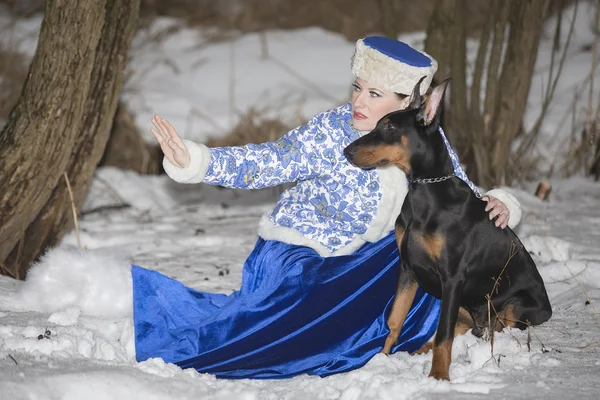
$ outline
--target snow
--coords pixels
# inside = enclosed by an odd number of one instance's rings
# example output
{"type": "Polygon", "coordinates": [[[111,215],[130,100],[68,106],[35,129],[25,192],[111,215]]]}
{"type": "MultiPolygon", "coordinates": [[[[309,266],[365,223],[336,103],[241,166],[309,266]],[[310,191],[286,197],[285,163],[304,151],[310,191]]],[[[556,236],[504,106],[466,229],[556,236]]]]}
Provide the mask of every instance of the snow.
{"type": "Polygon", "coordinates": [[[110,315],[121,316],[131,316],[133,304],[131,288],[132,280],[129,270],[130,264],[126,261],[120,261],[109,255],[91,253],[75,248],[64,246],[48,251],[40,262],[32,267],[28,273],[27,283],[19,293],[21,298],[21,304],[31,310],[46,312],[65,309],[66,313],[62,317],[54,314],[50,317],[59,321],[72,320],[76,322],[80,311],[87,315],[96,316],[110,315]],[[76,313],[68,306],[73,304],[79,305],[76,313]]]}
{"type": "MultiPolygon", "coordinates": [[[[178,185],[164,176],[143,176],[112,168],[98,169],[79,221],[79,238],[84,248],[79,250],[76,231],[67,235],[59,247],[50,250],[30,272],[27,283],[0,276],[0,399],[248,399],[434,399],[442,396],[449,399],[562,398],[595,399],[599,391],[600,285],[600,185],[580,176],[554,180],[550,201],[541,201],[532,195],[536,182],[525,182],[510,189],[522,204],[524,217],[517,232],[536,261],[546,285],[555,313],[550,321],[529,331],[509,330],[495,335],[493,344],[469,334],[455,338],[449,382],[439,382],[427,377],[432,355],[377,355],[361,369],[324,378],[303,375],[287,380],[221,380],[154,359],[137,364],[133,354],[130,263],[154,269],[200,290],[228,293],[240,287],[242,263],[254,246],[258,220],[276,198],[275,190],[233,191],[202,185],[178,185]]],[[[161,40],[148,40],[149,36],[177,23],[173,20],[161,19],[136,37],[131,65],[133,77],[128,81],[123,98],[136,115],[136,123],[147,132],[151,116],[158,112],[178,127],[185,138],[201,141],[225,133],[250,106],[261,109],[268,115],[294,122],[347,100],[350,80],[349,61],[354,45],[340,36],[316,28],[266,32],[269,57],[263,59],[258,34],[243,35],[232,41],[208,42],[201,31],[183,28],[161,40]]],[[[544,123],[538,149],[550,163],[563,162],[570,129],[560,128],[561,112],[567,111],[576,92],[588,94],[584,83],[591,68],[591,53],[580,50],[592,42],[589,5],[580,3],[571,59],[566,63],[557,96],[544,123]]],[[[543,38],[528,106],[526,125],[531,126],[539,113],[539,103],[548,68],[553,28],[549,25],[543,38]]],[[[19,20],[11,31],[13,40],[28,54],[33,54],[40,19],[19,20]]],[[[425,35],[416,32],[401,38],[419,47],[425,35]]],[[[7,24],[6,16],[0,13],[0,24],[7,24]]],[[[472,57],[477,46],[469,46],[472,57]]]]}

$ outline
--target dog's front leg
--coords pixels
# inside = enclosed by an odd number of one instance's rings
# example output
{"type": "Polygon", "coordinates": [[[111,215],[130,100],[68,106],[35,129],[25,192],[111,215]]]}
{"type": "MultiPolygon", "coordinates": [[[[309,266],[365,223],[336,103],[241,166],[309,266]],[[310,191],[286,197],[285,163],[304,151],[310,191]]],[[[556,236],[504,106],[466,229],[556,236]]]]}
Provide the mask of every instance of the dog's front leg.
{"type": "Polygon", "coordinates": [[[449,380],[449,368],[451,361],[451,354],[455,327],[457,322],[462,291],[462,282],[453,281],[445,283],[442,289],[441,310],[440,318],[433,348],[433,357],[431,370],[429,376],[439,380],[449,380]]]}
{"type": "Polygon", "coordinates": [[[397,290],[390,314],[389,314],[387,322],[390,332],[387,337],[382,351],[381,352],[385,354],[390,354],[391,350],[398,338],[402,327],[414,299],[418,285],[411,272],[406,268],[407,266],[402,262],[398,283],[397,290]]]}

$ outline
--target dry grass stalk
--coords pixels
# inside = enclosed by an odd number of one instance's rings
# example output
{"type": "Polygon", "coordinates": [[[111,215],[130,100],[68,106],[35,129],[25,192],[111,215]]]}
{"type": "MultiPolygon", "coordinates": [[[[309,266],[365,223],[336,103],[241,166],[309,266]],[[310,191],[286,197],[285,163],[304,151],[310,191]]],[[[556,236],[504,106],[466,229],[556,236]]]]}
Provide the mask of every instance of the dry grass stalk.
{"type": "Polygon", "coordinates": [[[135,122],[134,116],[129,110],[125,103],[120,102],[114,117],[109,140],[105,148],[104,153],[99,165],[102,166],[110,166],[125,170],[131,170],[141,174],[155,175],[160,172],[162,157],[162,152],[156,143],[147,143],[135,122]]]}
{"type": "MultiPolygon", "coordinates": [[[[237,125],[223,137],[215,138],[210,138],[204,143],[210,147],[243,146],[249,144],[258,144],[268,142],[272,142],[278,139],[290,130],[292,126],[284,122],[279,119],[267,118],[262,117],[263,112],[251,107],[240,119],[237,125]]],[[[286,184],[277,186],[270,189],[275,197],[279,196],[282,192],[292,184],[286,184]]],[[[303,124],[305,122],[298,114],[298,120],[296,126],[303,124]]]]}
{"type": "Polygon", "coordinates": [[[229,61],[229,94],[228,98],[229,108],[229,125],[231,126],[233,123],[234,114],[235,106],[235,72],[236,68],[235,45],[235,40],[231,40],[229,47],[230,52],[229,53],[230,60],[229,61]]]}
{"type": "MultiPolygon", "coordinates": [[[[600,34],[600,6],[596,6],[595,20],[593,30],[595,34],[592,47],[592,60],[591,71],[593,72],[596,70],[598,62],[597,57],[597,50],[598,42],[600,34]]],[[[588,97],[588,117],[587,121],[588,127],[594,119],[593,110],[593,104],[594,82],[594,73],[591,73],[590,79],[590,83],[588,97]]],[[[596,115],[598,114],[596,111],[596,115]]]]}
{"type": "MultiPolygon", "coordinates": [[[[486,295],[488,311],[488,326],[487,330],[488,340],[490,340],[491,348],[491,358],[495,360],[494,353],[494,340],[497,322],[500,321],[504,328],[507,327],[497,311],[492,302],[493,293],[497,293],[498,288],[501,278],[512,258],[516,255],[519,250],[523,249],[523,245],[520,243],[511,242],[511,244],[509,256],[499,275],[494,280],[494,284],[491,291],[486,295]],[[492,312],[494,313],[493,324],[492,323],[492,312]]],[[[510,333],[513,338],[520,344],[519,340],[511,333],[510,333]]],[[[497,362],[499,363],[499,358],[497,362]]]]}
{"type": "MultiPolygon", "coordinates": [[[[571,116],[571,134],[569,138],[568,151],[565,157],[564,163],[561,168],[563,176],[568,177],[585,170],[590,158],[590,152],[594,146],[594,134],[589,134],[590,131],[597,130],[597,124],[592,124],[590,130],[585,130],[588,128],[587,123],[583,129],[579,130],[577,120],[577,112],[579,108],[579,102],[582,96],[582,92],[576,92],[571,103],[569,111],[565,112],[560,124],[561,126],[567,117],[571,116]]],[[[582,81],[581,86],[585,86],[591,79],[592,70],[589,75],[582,81]]],[[[600,117],[600,106],[596,113],[597,116],[600,117]]],[[[558,139],[559,133],[559,129],[554,136],[558,139]]],[[[597,142],[600,144],[600,137],[597,142]]]]}
{"type": "MultiPolygon", "coordinates": [[[[564,265],[570,273],[572,278],[576,281],[581,290],[590,306],[592,306],[592,309],[598,320],[600,321],[600,315],[595,309],[591,300],[587,292],[583,286],[577,278],[577,277],[568,266],[568,265],[565,261],[564,265]]],[[[536,226],[539,231],[543,231],[543,236],[547,238],[549,236],[546,231],[544,231],[534,219],[530,219],[536,226]]],[[[558,282],[565,282],[569,279],[567,279],[558,282]]],[[[585,265],[588,267],[588,263],[586,261],[585,265]]],[[[558,250],[555,244],[554,248],[558,250]]]]}
{"type": "MultiPolygon", "coordinates": [[[[596,175],[595,167],[600,157],[600,127],[597,119],[600,118],[600,108],[596,117],[591,123],[587,123],[581,131],[577,131],[575,122],[572,123],[572,130],[570,144],[570,149],[566,156],[565,164],[563,168],[563,173],[566,178],[582,171],[588,175],[596,175]]],[[[575,111],[572,116],[575,117],[575,111]]]]}
{"type": "Polygon", "coordinates": [[[25,236],[27,226],[25,225],[25,221],[23,221],[21,233],[21,238],[20,236],[18,248],[17,250],[16,261],[13,265],[14,265],[15,275],[15,279],[20,280],[20,274],[18,266],[19,263],[22,258],[24,246],[25,236]]]}
{"type": "Polygon", "coordinates": [[[264,60],[269,59],[269,54],[267,37],[266,32],[262,32],[260,33],[261,47],[261,58],[264,60]]]}
{"type": "Polygon", "coordinates": [[[326,91],[321,88],[317,85],[303,76],[295,70],[286,64],[279,60],[273,57],[270,57],[270,60],[277,65],[283,70],[303,83],[312,90],[323,98],[336,104],[340,103],[343,101],[332,96],[326,91]]]}
{"type": "MultiPolygon", "coordinates": [[[[569,267],[567,263],[565,261],[564,265],[567,269],[572,277],[577,283],[580,289],[586,298],[588,305],[590,305],[593,311],[593,312],[600,323],[600,316],[598,312],[596,310],[593,303],[588,294],[586,290],[577,277],[572,271],[569,267]]],[[[536,220],[532,220],[536,226],[539,231],[542,231],[541,227],[534,221],[536,220]]],[[[543,231],[543,236],[547,238],[548,236],[547,232],[543,231]]],[[[586,262],[585,264],[587,268],[588,267],[588,263],[586,262]]],[[[554,246],[556,250],[556,245],[554,245],[554,246]]]]}
{"type": "Polygon", "coordinates": [[[589,156],[586,158],[585,173],[589,175],[594,175],[596,181],[600,180],[600,101],[594,113],[593,110],[593,99],[594,73],[598,65],[598,60],[596,55],[597,51],[598,41],[600,34],[600,6],[597,6],[595,29],[596,34],[593,45],[593,65],[590,74],[590,85],[588,105],[588,113],[583,141],[589,145],[589,156]]]}
{"type": "MultiPolygon", "coordinates": [[[[525,156],[531,153],[533,148],[538,140],[543,122],[549,110],[552,101],[553,101],[557,85],[562,73],[567,57],[574,31],[578,9],[579,1],[574,1],[573,13],[564,47],[558,63],[558,67],[556,71],[554,70],[555,64],[555,60],[558,54],[559,46],[556,38],[561,30],[562,20],[562,8],[558,12],[558,16],[555,34],[555,41],[552,49],[551,60],[548,74],[547,89],[544,93],[541,110],[535,123],[530,131],[521,133],[522,138],[512,160],[523,160],[527,164],[529,157],[525,156]]],[[[532,171],[531,165],[524,165],[520,162],[511,162],[509,172],[513,179],[522,179],[524,171],[532,171]]]]}
{"type": "Polygon", "coordinates": [[[509,256],[499,275],[495,278],[494,283],[494,285],[491,291],[487,296],[491,299],[495,291],[497,293],[499,283],[500,283],[501,278],[505,271],[508,265],[512,259],[517,253],[519,251],[524,248],[522,244],[520,243],[511,242],[511,246],[509,256]]]}
{"type": "MultiPolygon", "coordinates": [[[[597,320],[600,322],[600,316],[596,310],[593,303],[588,294],[586,290],[577,278],[573,273],[566,262],[564,264],[565,266],[569,271],[574,280],[576,281],[579,287],[583,293],[587,300],[587,304],[592,308],[593,312],[595,315],[597,320]]],[[[585,264],[587,268],[588,266],[587,261],[585,264]]]]}
{"type": "MultiPolygon", "coordinates": [[[[598,65],[598,59],[597,50],[600,33],[600,5],[596,4],[595,19],[593,28],[594,36],[594,40],[590,46],[592,62],[590,67],[590,71],[583,83],[584,86],[589,80],[588,93],[588,98],[586,122],[583,129],[579,132],[575,127],[575,120],[572,124],[571,145],[564,168],[565,177],[582,171],[587,175],[594,175],[596,180],[600,179],[600,128],[599,124],[600,116],[600,104],[594,109],[593,101],[594,85],[595,83],[594,78],[598,65]]],[[[573,101],[576,102],[580,96],[579,92],[573,101]]],[[[573,110],[573,119],[576,113],[573,110]]]]}
{"type": "Polygon", "coordinates": [[[43,12],[44,8],[44,0],[1,0],[0,5],[3,4],[7,6],[7,10],[16,16],[28,18],[31,17],[37,13],[43,12]]]}
{"type": "Polygon", "coordinates": [[[205,144],[210,147],[242,146],[250,143],[257,144],[275,140],[291,129],[289,125],[278,119],[270,119],[261,117],[262,112],[254,108],[250,108],[246,114],[242,115],[237,125],[228,133],[222,137],[218,138],[209,138],[205,144]]]}
{"type": "Polygon", "coordinates": [[[95,178],[98,182],[102,183],[112,196],[116,199],[119,204],[128,205],[129,205],[119,194],[116,188],[106,180],[97,175],[96,174],[95,178]]]}
{"type": "Polygon", "coordinates": [[[150,169],[149,167],[150,165],[150,159],[151,159],[149,147],[145,140],[144,139],[141,134],[137,135],[137,136],[142,155],[141,165],[140,168],[143,174],[148,174],[150,169]]]}
{"type": "Polygon", "coordinates": [[[203,120],[207,122],[212,126],[215,131],[220,132],[224,132],[226,129],[221,126],[207,113],[196,107],[191,107],[186,117],[186,131],[193,131],[192,123],[193,117],[198,117],[203,120]]]}
{"type": "Polygon", "coordinates": [[[66,172],[63,174],[67,187],[71,203],[71,206],[76,234],[78,246],[80,248],[82,248],[81,244],[79,227],[78,224],[77,212],[71,187],[69,179],[66,172]]]}
{"type": "MultiPolygon", "coordinates": [[[[577,283],[580,289],[586,298],[587,300],[587,305],[591,306],[597,320],[600,322],[600,315],[596,310],[586,290],[576,276],[568,266],[567,262],[563,263],[571,275],[571,276],[577,283]]],[[[531,331],[539,342],[541,346],[542,352],[547,352],[543,342],[541,340],[536,333],[532,325],[527,321],[515,321],[525,323],[528,327],[528,334],[527,341],[528,351],[530,351],[531,335],[531,331]]],[[[534,220],[530,219],[532,221],[536,224],[539,231],[542,231],[541,227],[534,220]]],[[[583,349],[594,346],[590,344],[580,348],[583,349]]],[[[544,230],[543,235],[544,237],[548,237],[548,235],[544,230]]],[[[586,261],[586,268],[588,265],[586,261]]],[[[560,282],[565,282],[565,280],[560,282]]],[[[568,331],[566,334],[568,335],[568,331]]]]}

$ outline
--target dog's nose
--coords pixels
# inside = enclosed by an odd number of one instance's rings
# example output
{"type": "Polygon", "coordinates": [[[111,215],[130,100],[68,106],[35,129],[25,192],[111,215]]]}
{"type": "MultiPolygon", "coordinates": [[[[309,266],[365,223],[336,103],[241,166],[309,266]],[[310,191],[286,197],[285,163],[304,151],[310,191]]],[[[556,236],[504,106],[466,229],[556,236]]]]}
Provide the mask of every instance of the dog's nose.
{"type": "Polygon", "coordinates": [[[351,145],[348,145],[344,150],[344,154],[347,160],[348,159],[350,161],[352,160],[354,155],[356,151],[355,147],[351,145]]]}

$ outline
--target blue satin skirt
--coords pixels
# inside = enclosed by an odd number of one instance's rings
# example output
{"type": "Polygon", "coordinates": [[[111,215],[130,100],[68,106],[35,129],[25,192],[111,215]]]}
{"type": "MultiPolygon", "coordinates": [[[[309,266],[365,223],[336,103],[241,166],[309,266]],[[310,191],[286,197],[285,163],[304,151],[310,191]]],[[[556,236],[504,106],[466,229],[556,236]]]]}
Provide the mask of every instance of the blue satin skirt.
{"type": "MultiPolygon", "coordinates": [[[[322,258],[311,248],[260,239],[244,265],[241,289],[229,295],[202,292],[186,287],[179,282],[159,273],[132,265],[134,304],[134,320],[136,355],[138,361],[158,357],[184,368],[193,368],[202,373],[209,373],[221,378],[286,378],[305,373],[322,377],[359,368],[381,350],[389,331],[385,319],[392,306],[399,270],[399,259],[394,233],[375,243],[367,243],[351,255],[322,258]]],[[[439,300],[419,289],[405,323],[394,351],[416,351],[431,338],[437,328],[440,310],[439,300]]]]}

